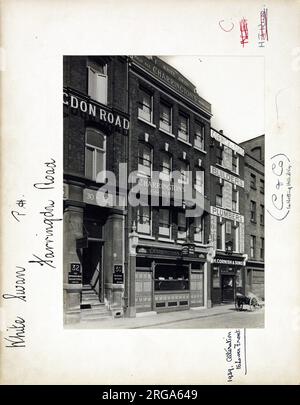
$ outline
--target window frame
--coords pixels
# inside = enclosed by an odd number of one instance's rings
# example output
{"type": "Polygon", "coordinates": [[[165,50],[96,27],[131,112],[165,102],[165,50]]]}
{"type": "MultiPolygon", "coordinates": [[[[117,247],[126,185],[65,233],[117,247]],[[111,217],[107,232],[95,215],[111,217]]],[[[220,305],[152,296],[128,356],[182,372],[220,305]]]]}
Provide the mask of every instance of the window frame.
{"type": "Polygon", "coordinates": [[[107,70],[108,72],[108,67],[106,63],[102,65],[90,62],[87,63],[88,77],[88,81],[87,79],[88,85],[87,94],[91,99],[104,105],[108,105],[108,75],[107,70]],[[105,90],[104,101],[103,101],[102,97],[100,101],[99,97],[94,97],[93,91],[89,90],[91,89],[91,74],[95,75],[95,74],[105,79],[106,83],[105,90]],[[99,71],[101,66],[103,68],[103,72],[99,71]]]}
{"type": "MultiPolygon", "coordinates": [[[[146,206],[139,205],[137,208],[137,233],[141,235],[153,236],[152,235],[152,211],[151,206],[148,205],[146,206]],[[138,228],[142,225],[139,221],[139,219],[140,217],[145,218],[143,217],[149,218],[149,232],[145,232],[138,228]],[[147,207],[149,211],[149,215],[140,215],[140,214],[141,206],[143,210],[147,207]]],[[[143,223],[144,225],[144,222],[143,223]]]]}
{"type": "Polygon", "coordinates": [[[256,250],[256,236],[254,235],[250,235],[250,256],[251,258],[255,258],[256,250]]]}
{"type": "Polygon", "coordinates": [[[179,112],[178,117],[178,128],[177,135],[178,139],[185,142],[189,142],[190,140],[190,136],[189,131],[190,133],[190,127],[189,116],[183,112],[179,112]],[[181,118],[182,118],[186,119],[187,127],[186,132],[183,132],[181,129],[181,118]],[[184,134],[186,135],[186,139],[184,136],[180,136],[180,134],[184,134]]]}
{"type": "Polygon", "coordinates": [[[153,149],[151,145],[147,143],[140,141],[138,147],[138,171],[139,175],[142,175],[143,177],[152,178],[153,164],[153,149]],[[149,148],[150,152],[150,161],[149,159],[150,164],[149,168],[150,172],[150,174],[147,174],[147,172],[142,170],[141,171],[141,167],[147,167],[145,168],[149,167],[145,165],[140,163],[140,159],[142,159],[148,161],[143,157],[145,156],[140,156],[140,149],[141,147],[145,148],[149,148]]]}
{"type": "Polygon", "coordinates": [[[180,212],[180,210],[177,214],[177,239],[180,240],[186,240],[186,239],[188,235],[188,226],[187,217],[185,216],[185,212],[180,212]],[[180,225],[179,224],[179,216],[182,215],[183,215],[185,219],[185,232],[180,234],[181,231],[179,229],[180,225]]]}
{"type": "Polygon", "coordinates": [[[142,86],[139,87],[138,106],[138,118],[146,122],[153,124],[153,92],[152,92],[148,89],[142,86]],[[150,107],[149,107],[143,102],[141,101],[141,97],[140,99],[142,93],[148,95],[150,98],[150,107]],[[144,109],[145,108],[141,108],[141,104],[144,107],[145,105],[148,109],[149,108],[150,114],[150,119],[144,118],[146,117],[142,115],[144,114],[140,114],[140,111],[144,111],[144,109]]]}
{"type": "Polygon", "coordinates": [[[196,121],[195,120],[194,127],[194,147],[198,148],[201,150],[205,151],[205,125],[196,121]],[[199,138],[201,138],[200,146],[196,143],[196,139],[199,138]],[[200,136],[198,135],[196,130],[198,126],[199,129],[200,127],[200,136]]]}
{"type": "Polygon", "coordinates": [[[158,223],[159,227],[158,233],[160,237],[165,237],[163,238],[171,239],[172,233],[172,223],[171,212],[168,208],[162,207],[160,207],[159,210],[159,219],[158,223]],[[168,219],[169,217],[168,224],[169,225],[168,227],[164,227],[160,225],[162,224],[160,213],[162,212],[160,211],[167,211],[168,213],[168,219]],[[169,232],[167,236],[165,233],[161,232],[161,228],[167,228],[169,232]]]}
{"type": "Polygon", "coordinates": [[[160,180],[168,182],[170,182],[172,178],[173,156],[169,153],[164,151],[165,152],[161,152],[161,157],[160,155],[161,160],[160,165],[160,171],[159,176],[160,180]],[[167,167],[163,165],[164,161],[163,158],[164,156],[169,158],[170,169],[168,174],[162,170],[164,169],[162,168],[167,167]]]}
{"type": "Polygon", "coordinates": [[[172,122],[173,124],[173,110],[172,105],[167,102],[163,100],[161,100],[160,103],[159,122],[159,129],[160,129],[169,133],[172,134],[173,127],[172,122]],[[162,111],[161,107],[163,106],[169,109],[169,122],[168,129],[167,129],[160,124],[163,122],[165,121],[162,118],[162,111]]]}
{"type": "Polygon", "coordinates": [[[105,134],[101,131],[96,128],[91,127],[87,127],[85,130],[85,177],[94,181],[98,180],[97,179],[97,175],[102,171],[106,171],[106,146],[107,138],[105,134]],[[87,142],[88,130],[91,130],[102,136],[103,136],[104,140],[103,141],[104,147],[102,148],[99,147],[87,142]],[[92,175],[90,178],[87,174],[87,149],[92,149],[92,175]],[[97,153],[102,153],[103,155],[103,166],[101,170],[97,170],[97,153]]]}
{"type": "Polygon", "coordinates": [[[257,181],[257,177],[254,173],[250,173],[250,188],[254,189],[255,191],[256,189],[257,181]]]}
{"type": "Polygon", "coordinates": [[[256,223],[257,217],[257,209],[256,202],[252,200],[250,200],[250,221],[254,223],[256,223]]]}

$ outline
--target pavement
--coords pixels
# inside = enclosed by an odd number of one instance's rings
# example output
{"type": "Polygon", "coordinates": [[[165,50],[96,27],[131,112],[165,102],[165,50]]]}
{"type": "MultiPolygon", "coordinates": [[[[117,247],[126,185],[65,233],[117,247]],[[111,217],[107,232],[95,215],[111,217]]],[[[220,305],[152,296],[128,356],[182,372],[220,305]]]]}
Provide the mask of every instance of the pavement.
{"type": "Polygon", "coordinates": [[[200,308],[162,313],[157,314],[152,312],[148,313],[138,314],[136,318],[116,318],[87,321],[74,324],[69,324],[65,325],[65,329],[138,329],[142,328],[161,329],[188,329],[227,328],[264,328],[264,308],[255,309],[251,311],[247,308],[237,312],[233,304],[216,305],[211,308],[200,308]]]}

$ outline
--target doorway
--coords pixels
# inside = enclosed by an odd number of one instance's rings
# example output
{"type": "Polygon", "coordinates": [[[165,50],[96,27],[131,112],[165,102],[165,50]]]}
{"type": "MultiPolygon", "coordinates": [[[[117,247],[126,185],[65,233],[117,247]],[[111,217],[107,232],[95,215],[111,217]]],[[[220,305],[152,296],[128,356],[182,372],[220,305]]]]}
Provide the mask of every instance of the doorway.
{"type": "Polygon", "coordinates": [[[230,302],[234,301],[235,280],[235,276],[233,275],[222,275],[222,302],[230,302]]]}
{"type": "Polygon", "coordinates": [[[99,241],[94,241],[88,240],[88,247],[83,250],[83,269],[82,280],[84,288],[90,288],[94,290],[97,294],[101,303],[104,298],[103,279],[103,263],[102,257],[103,243],[99,241]]]}

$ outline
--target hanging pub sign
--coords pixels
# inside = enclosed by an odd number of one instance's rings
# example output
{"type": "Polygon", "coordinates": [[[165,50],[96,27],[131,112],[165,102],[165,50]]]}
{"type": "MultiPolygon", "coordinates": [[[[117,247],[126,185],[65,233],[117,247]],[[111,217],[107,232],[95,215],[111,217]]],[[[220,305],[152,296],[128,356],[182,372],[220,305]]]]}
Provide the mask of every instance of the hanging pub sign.
{"type": "Polygon", "coordinates": [[[113,284],[123,284],[124,282],[123,265],[121,264],[116,264],[114,265],[113,278],[113,284]]]}

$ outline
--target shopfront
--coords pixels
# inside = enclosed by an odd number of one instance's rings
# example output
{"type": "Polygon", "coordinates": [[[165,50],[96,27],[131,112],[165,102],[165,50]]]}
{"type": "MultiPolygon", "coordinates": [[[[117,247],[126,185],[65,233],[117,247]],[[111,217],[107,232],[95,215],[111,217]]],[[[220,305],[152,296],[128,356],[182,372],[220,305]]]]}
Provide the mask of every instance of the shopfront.
{"type": "Polygon", "coordinates": [[[245,264],[243,255],[238,256],[234,256],[224,255],[217,254],[213,260],[212,267],[212,300],[213,304],[228,303],[235,301],[235,296],[237,292],[244,294],[245,290],[245,264]]]}
{"type": "Polygon", "coordinates": [[[136,271],[136,312],[143,312],[150,311],[161,312],[174,311],[188,309],[192,307],[201,307],[205,305],[205,283],[204,283],[206,267],[206,253],[194,251],[182,256],[182,248],[172,249],[166,249],[153,247],[137,246],[136,271]]]}

